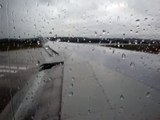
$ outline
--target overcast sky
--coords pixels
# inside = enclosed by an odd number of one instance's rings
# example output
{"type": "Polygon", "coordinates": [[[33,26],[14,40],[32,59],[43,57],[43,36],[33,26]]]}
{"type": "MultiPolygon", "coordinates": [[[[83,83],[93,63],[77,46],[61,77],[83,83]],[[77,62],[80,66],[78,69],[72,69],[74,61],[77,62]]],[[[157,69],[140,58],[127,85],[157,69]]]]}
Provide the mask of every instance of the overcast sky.
{"type": "Polygon", "coordinates": [[[59,36],[69,36],[102,37],[131,37],[148,38],[159,39],[160,35],[160,0],[0,0],[0,38],[11,37],[11,38],[15,37],[18,38],[19,36],[23,38],[32,37],[40,35],[45,36],[43,37],[50,36],[55,36],[56,34],[59,36]]]}

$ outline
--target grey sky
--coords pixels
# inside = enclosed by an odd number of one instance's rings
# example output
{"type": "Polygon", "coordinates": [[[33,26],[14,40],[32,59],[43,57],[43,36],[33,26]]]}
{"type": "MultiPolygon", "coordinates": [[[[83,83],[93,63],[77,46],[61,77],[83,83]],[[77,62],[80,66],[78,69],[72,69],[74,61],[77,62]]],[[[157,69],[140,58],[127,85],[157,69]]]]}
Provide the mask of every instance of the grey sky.
{"type": "Polygon", "coordinates": [[[59,36],[74,36],[97,37],[123,37],[125,33],[125,37],[155,38],[160,38],[160,0],[0,0],[0,4],[3,6],[0,9],[0,38],[8,37],[12,37],[11,38],[20,36],[21,37],[31,37],[40,35],[45,36],[53,36],[56,34],[59,36]]]}

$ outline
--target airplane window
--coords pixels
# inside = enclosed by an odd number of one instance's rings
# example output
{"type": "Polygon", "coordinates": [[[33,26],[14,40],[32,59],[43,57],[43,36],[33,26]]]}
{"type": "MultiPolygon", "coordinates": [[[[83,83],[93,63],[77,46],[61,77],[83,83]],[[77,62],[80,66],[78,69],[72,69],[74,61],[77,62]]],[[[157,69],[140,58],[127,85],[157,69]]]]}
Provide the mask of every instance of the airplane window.
{"type": "Polygon", "coordinates": [[[160,120],[160,20],[160,1],[158,0],[92,0],[4,0],[0,0],[0,120],[108,120],[160,120]]]}

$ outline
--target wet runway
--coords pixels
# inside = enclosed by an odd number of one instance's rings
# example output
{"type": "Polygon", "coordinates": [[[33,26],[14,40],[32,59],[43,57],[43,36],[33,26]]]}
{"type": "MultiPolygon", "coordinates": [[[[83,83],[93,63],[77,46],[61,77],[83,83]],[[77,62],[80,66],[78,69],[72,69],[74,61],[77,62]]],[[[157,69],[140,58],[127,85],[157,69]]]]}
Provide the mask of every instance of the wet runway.
{"type": "Polygon", "coordinates": [[[160,65],[160,56],[146,53],[126,50],[122,50],[113,48],[105,47],[101,47],[96,45],[92,45],[68,43],[47,43],[57,51],[65,56],[64,63],[64,79],[62,97],[63,104],[62,109],[62,120],[89,120],[87,119],[98,120],[96,119],[104,120],[108,119],[113,120],[146,120],[144,119],[153,120],[158,120],[160,117],[160,73],[159,69],[160,65]]]}
{"type": "Polygon", "coordinates": [[[97,45],[67,43],[47,42],[45,48],[30,49],[6,52],[0,52],[0,76],[0,113],[0,119],[11,120],[33,120],[31,119],[37,120],[41,119],[46,120],[54,119],[55,120],[59,119],[66,120],[86,120],[90,119],[95,120],[99,119],[124,120],[134,120],[149,119],[156,120],[160,118],[160,70],[159,72],[160,64],[160,58],[159,54],[152,54],[119,49],[106,47],[102,47],[97,45]],[[56,64],[52,67],[53,63],[57,63],[59,60],[60,64],[56,64]],[[41,68],[42,71],[38,68],[42,65],[46,65],[41,68]]]}

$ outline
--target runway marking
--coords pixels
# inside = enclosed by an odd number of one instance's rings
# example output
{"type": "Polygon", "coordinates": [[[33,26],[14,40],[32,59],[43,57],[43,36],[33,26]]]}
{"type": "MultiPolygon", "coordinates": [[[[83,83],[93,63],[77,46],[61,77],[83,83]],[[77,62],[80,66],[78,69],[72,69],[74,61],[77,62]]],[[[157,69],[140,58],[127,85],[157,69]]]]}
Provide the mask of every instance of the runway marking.
{"type": "Polygon", "coordinates": [[[27,70],[27,67],[18,67],[19,70],[27,70]]]}
{"type": "Polygon", "coordinates": [[[8,73],[17,73],[17,70],[5,69],[0,69],[0,72],[2,72],[5,73],[3,72],[8,73]]]}
{"type": "MultiPolygon", "coordinates": [[[[20,70],[27,70],[27,67],[21,66],[10,66],[0,65],[0,73],[17,73],[19,69],[20,70]]],[[[2,76],[0,76],[0,77],[4,77],[2,76]]]]}
{"type": "Polygon", "coordinates": [[[10,69],[23,70],[27,70],[27,67],[21,66],[6,66],[2,65],[1,64],[0,69],[2,68],[3,69],[10,69]]]}

